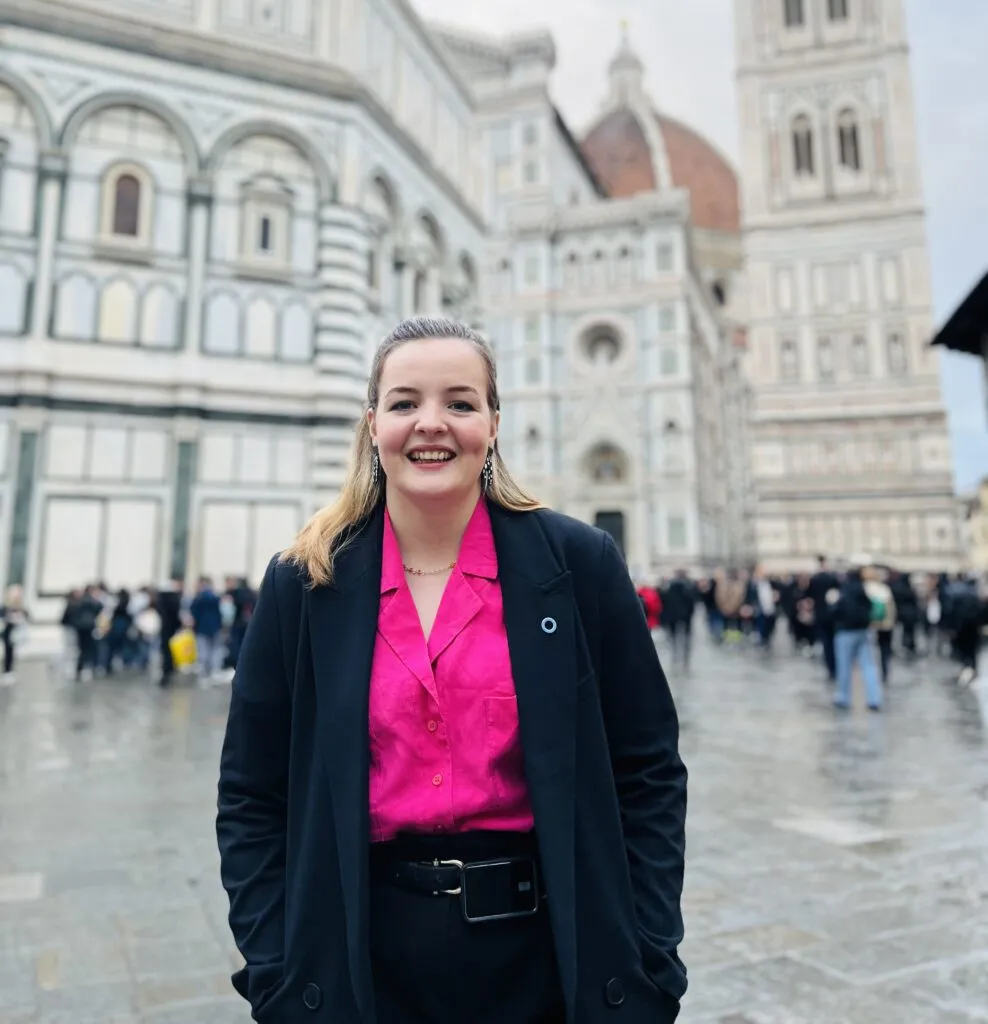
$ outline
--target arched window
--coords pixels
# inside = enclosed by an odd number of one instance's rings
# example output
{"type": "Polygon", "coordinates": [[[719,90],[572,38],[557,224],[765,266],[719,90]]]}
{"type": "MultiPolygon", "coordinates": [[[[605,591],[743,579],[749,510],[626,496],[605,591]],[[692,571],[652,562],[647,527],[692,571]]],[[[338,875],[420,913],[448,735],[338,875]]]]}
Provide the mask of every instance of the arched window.
{"type": "Polygon", "coordinates": [[[787,28],[793,28],[802,27],[805,22],[805,13],[803,0],[783,0],[784,21],[787,28]]]}
{"type": "Polygon", "coordinates": [[[840,165],[852,171],[859,171],[861,167],[861,162],[858,125],[855,112],[850,109],[844,109],[838,115],[837,121],[838,133],[838,152],[840,165]]]}
{"type": "Polygon", "coordinates": [[[888,366],[890,374],[897,376],[905,375],[907,371],[907,358],[904,338],[901,333],[895,332],[889,335],[887,340],[888,358],[888,366]]]}
{"type": "Polygon", "coordinates": [[[587,469],[592,480],[597,483],[621,483],[627,476],[627,464],[624,454],[615,445],[607,443],[600,443],[590,453],[587,460],[587,469]]]}
{"type": "Polygon", "coordinates": [[[814,163],[813,129],[809,117],[805,115],[799,115],[792,122],[793,161],[794,173],[798,176],[813,176],[815,172],[814,163]]]}
{"type": "Polygon", "coordinates": [[[799,366],[798,349],[795,341],[791,339],[782,340],[780,355],[780,364],[781,378],[786,381],[794,381],[799,379],[799,366]]]}
{"type": "Polygon", "coordinates": [[[259,266],[286,268],[291,261],[291,241],[294,194],[281,180],[268,175],[261,175],[241,185],[241,257],[244,263],[259,266]]]}
{"type": "Polygon", "coordinates": [[[568,290],[578,289],[579,285],[579,276],[580,270],[579,263],[579,259],[576,253],[572,252],[567,255],[564,263],[563,272],[563,277],[564,287],[568,290]]]}
{"type": "Polygon", "coordinates": [[[151,225],[152,181],[142,168],[129,164],[117,164],[104,174],[102,185],[101,236],[107,243],[117,243],[123,245],[150,245],[151,225]]]}
{"type": "Polygon", "coordinates": [[[116,181],[114,191],[113,226],[112,230],[114,235],[137,238],[139,233],[139,219],[141,195],[141,184],[133,174],[121,174],[116,181]]]}
{"type": "Polygon", "coordinates": [[[602,251],[598,250],[593,254],[591,269],[592,284],[597,287],[604,288],[607,284],[607,265],[605,256],[602,251]]]}
{"type": "Polygon", "coordinates": [[[823,337],[818,339],[817,348],[817,358],[819,378],[824,381],[833,381],[835,374],[835,359],[833,345],[829,337],[823,337]]]}
{"type": "Polygon", "coordinates": [[[840,21],[847,20],[849,16],[849,7],[848,0],[828,0],[828,16],[831,21],[840,21]]]}
{"type": "Polygon", "coordinates": [[[415,273],[413,281],[413,310],[417,315],[423,312],[426,299],[427,273],[424,270],[418,269],[415,273]]]}
{"type": "Polygon", "coordinates": [[[856,376],[866,376],[869,372],[869,354],[867,340],[864,336],[859,335],[852,338],[851,345],[851,367],[856,376]]]}

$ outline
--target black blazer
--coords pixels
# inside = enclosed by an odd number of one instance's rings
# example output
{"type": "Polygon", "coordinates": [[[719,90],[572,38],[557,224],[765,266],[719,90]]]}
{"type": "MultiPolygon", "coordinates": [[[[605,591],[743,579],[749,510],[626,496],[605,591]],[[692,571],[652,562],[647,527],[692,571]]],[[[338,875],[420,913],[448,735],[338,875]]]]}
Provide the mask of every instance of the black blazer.
{"type": "MultiPolygon", "coordinates": [[[[552,511],[512,513],[490,505],[525,762],[569,1024],[671,1024],[687,982],[676,950],[683,933],[680,903],[683,879],[686,772],[678,754],[678,717],[635,591],[615,543],[603,532],[552,511]]],[[[251,1002],[255,1020],[272,1024],[375,1024],[368,936],[369,763],[368,694],[379,602],[384,513],[378,508],[337,559],[333,586],[308,589],[304,572],[275,558],[268,568],[238,663],[221,761],[217,826],[223,883],[230,896],[230,926],[247,965],[232,977],[237,991],[251,1002]]]]}

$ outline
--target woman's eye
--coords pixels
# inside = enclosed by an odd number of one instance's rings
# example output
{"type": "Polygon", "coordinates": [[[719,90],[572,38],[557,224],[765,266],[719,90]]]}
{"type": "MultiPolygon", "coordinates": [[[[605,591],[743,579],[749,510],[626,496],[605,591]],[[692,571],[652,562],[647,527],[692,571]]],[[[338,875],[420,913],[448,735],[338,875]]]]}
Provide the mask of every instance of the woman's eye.
{"type": "Polygon", "coordinates": [[[398,400],[390,406],[390,411],[403,411],[411,408],[412,404],[410,400],[398,400]]]}
{"type": "Polygon", "coordinates": [[[458,401],[451,403],[452,407],[458,411],[473,411],[474,407],[469,401],[458,401]]]}

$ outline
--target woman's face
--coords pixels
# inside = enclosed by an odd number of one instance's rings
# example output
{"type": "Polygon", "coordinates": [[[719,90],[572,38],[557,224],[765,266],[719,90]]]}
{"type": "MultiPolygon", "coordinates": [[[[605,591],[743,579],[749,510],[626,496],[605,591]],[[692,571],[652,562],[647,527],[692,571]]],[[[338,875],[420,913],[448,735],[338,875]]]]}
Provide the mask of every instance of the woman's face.
{"type": "Polygon", "coordinates": [[[487,406],[487,373],[484,359],[472,343],[459,339],[442,338],[408,342],[398,347],[385,359],[378,388],[378,406],[367,413],[371,436],[376,445],[388,488],[412,500],[453,499],[479,493],[481,471],[497,432],[498,414],[487,406]]]}

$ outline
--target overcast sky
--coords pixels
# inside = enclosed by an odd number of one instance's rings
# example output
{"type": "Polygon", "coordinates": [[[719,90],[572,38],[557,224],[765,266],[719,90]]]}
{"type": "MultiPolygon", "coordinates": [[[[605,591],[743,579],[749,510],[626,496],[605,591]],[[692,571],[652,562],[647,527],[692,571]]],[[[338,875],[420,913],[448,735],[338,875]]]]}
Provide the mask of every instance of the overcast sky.
{"type": "MultiPolygon", "coordinates": [[[[736,163],[738,133],[735,100],[732,0],[487,0],[466,4],[461,0],[412,0],[424,17],[492,33],[507,33],[534,27],[549,28],[558,47],[553,96],[572,128],[579,134],[594,117],[606,91],[606,68],[620,41],[622,17],[629,21],[633,44],[647,65],[647,87],[657,107],[699,128],[736,163]]],[[[936,324],[941,324],[988,267],[988,61],[988,0],[906,0],[909,15],[920,146],[927,206],[936,324]]],[[[942,359],[944,390],[951,421],[957,487],[965,491],[988,472],[988,441],[981,360],[949,354],[942,359]]]]}

